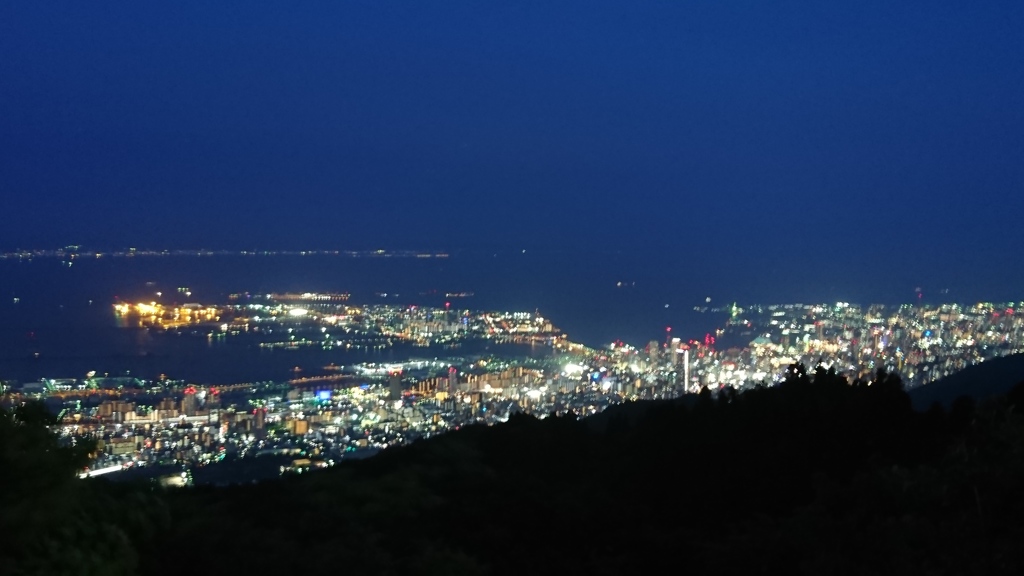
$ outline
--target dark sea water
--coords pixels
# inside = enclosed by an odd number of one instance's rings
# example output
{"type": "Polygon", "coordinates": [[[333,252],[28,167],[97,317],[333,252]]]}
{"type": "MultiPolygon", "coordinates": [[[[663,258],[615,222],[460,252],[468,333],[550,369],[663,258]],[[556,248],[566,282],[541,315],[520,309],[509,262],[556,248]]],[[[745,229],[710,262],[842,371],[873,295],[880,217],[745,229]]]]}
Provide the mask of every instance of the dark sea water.
{"type": "MultiPolygon", "coordinates": [[[[715,263],[699,257],[677,258],[608,252],[586,254],[505,252],[454,253],[448,259],[384,258],[355,258],[340,256],[227,256],[76,259],[71,268],[50,257],[28,261],[0,261],[0,379],[33,380],[43,377],[80,377],[90,370],[150,378],[160,374],[203,382],[222,383],[285,378],[293,366],[314,367],[370,361],[398,361],[413,357],[459,354],[399,346],[379,353],[311,350],[269,352],[229,339],[209,343],[206,338],[170,335],[117,327],[112,310],[114,300],[150,300],[163,291],[162,301],[221,303],[233,292],[350,292],[352,303],[382,303],[444,306],[445,301],[467,309],[539,311],[574,340],[598,347],[618,339],[636,345],[664,338],[666,326],[672,326],[672,334],[685,339],[702,337],[724,321],[723,315],[695,312],[694,306],[721,306],[733,301],[748,303],[832,301],[877,302],[911,301],[914,279],[892,277],[883,280],[854,274],[847,279],[814,273],[815,269],[746,257],[715,263]],[[474,292],[470,298],[445,298],[445,292],[474,292]],[[190,287],[193,296],[177,298],[177,287],[190,287]]],[[[946,298],[957,301],[956,294],[945,293],[946,298]]]]}

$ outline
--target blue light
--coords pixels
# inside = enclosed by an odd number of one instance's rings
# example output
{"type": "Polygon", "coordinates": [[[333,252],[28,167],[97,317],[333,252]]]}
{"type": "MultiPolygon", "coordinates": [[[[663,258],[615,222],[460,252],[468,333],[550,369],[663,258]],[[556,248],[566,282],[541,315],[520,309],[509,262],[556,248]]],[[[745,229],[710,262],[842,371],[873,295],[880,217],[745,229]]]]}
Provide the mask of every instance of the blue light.
{"type": "Polygon", "coordinates": [[[326,401],[330,400],[332,395],[330,390],[321,390],[316,393],[317,400],[326,401]]]}

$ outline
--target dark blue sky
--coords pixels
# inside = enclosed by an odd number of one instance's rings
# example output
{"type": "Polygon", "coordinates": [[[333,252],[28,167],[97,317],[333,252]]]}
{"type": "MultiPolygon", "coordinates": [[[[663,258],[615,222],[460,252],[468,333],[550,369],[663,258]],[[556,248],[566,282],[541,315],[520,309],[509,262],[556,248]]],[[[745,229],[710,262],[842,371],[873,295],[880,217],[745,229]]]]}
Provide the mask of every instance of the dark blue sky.
{"type": "Polygon", "coordinates": [[[1024,180],[1024,2],[794,2],[371,2],[3,2],[0,8],[0,247],[45,247],[76,243],[114,247],[444,247],[504,246],[637,247],[647,251],[809,263],[839,257],[851,265],[926,268],[949,262],[979,270],[1021,265],[1024,180]]]}

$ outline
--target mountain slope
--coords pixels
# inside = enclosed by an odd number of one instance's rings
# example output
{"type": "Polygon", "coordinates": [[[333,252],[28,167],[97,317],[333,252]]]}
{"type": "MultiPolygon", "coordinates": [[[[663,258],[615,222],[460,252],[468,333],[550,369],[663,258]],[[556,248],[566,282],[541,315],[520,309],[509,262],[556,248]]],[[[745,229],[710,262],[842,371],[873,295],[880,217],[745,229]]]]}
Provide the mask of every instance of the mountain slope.
{"type": "Polygon", "coordinates": [[[1024,381],[1024,354],[1016,354],[987,361],[965,369],[957,373],[927,385],[911,390],[909,394],[915,409],[924,410],[930,407],[935,401],[948,408],[958,397],[967,396],[980,400],[1008,393],[1015,385],[1024,381]]]}

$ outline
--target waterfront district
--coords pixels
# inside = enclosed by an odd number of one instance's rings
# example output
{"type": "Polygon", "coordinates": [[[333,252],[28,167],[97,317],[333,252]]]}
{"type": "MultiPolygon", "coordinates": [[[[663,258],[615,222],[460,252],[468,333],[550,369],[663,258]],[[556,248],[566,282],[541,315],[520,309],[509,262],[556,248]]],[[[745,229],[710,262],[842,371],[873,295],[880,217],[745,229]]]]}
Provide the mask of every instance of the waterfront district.
{"type": "Polygon", "coordinates": [[[640,347],[617,341],[599,350],[575,343],[537,312],[477,312],[466,309],[350,304],[348,294],[306,294],[232,295],[227,303],[166,305],[156,302],[116,302],[113,312],[121,326],[207,339],[254,338],[265,348],[384,349],[402,343],[450,351],[452,355],[399,362],[324,366],[322,375],[304,377],[297,371],[292,380],[221,384],[183,382],[164,376],[152,381],[109,374],[28,382],[3,382],[3,403],[14,405],[29,399],[42,399],[59,414],[58,431],[67,442],[86,436],[99,440],[95,460],[82,477],[143,468],[159,470],[162,483],[176,485],[192,483],[192,473],[226,460],[236,462],[262,456],[273,457],[272,475],[303,472],[470,425],[502,423],[515,413],[592,415],[613,404],[644,399],[671,398],[701,390],[775,385],[790,365],[824,366],[854,378],[868,379],[877,369],[898,373],[912,389],[985,360],[1024,351],[1021,340],[1024,317],[1014,303],[877,306],[863,307],[849,303],[777,305],[700,309],[723,317],[723,327],[696,340],[680,338],[667,326],[663,337],[640,347]],[[473,341],[517,345],[530,353],[459,355],[463,344],[473,341]]]}

